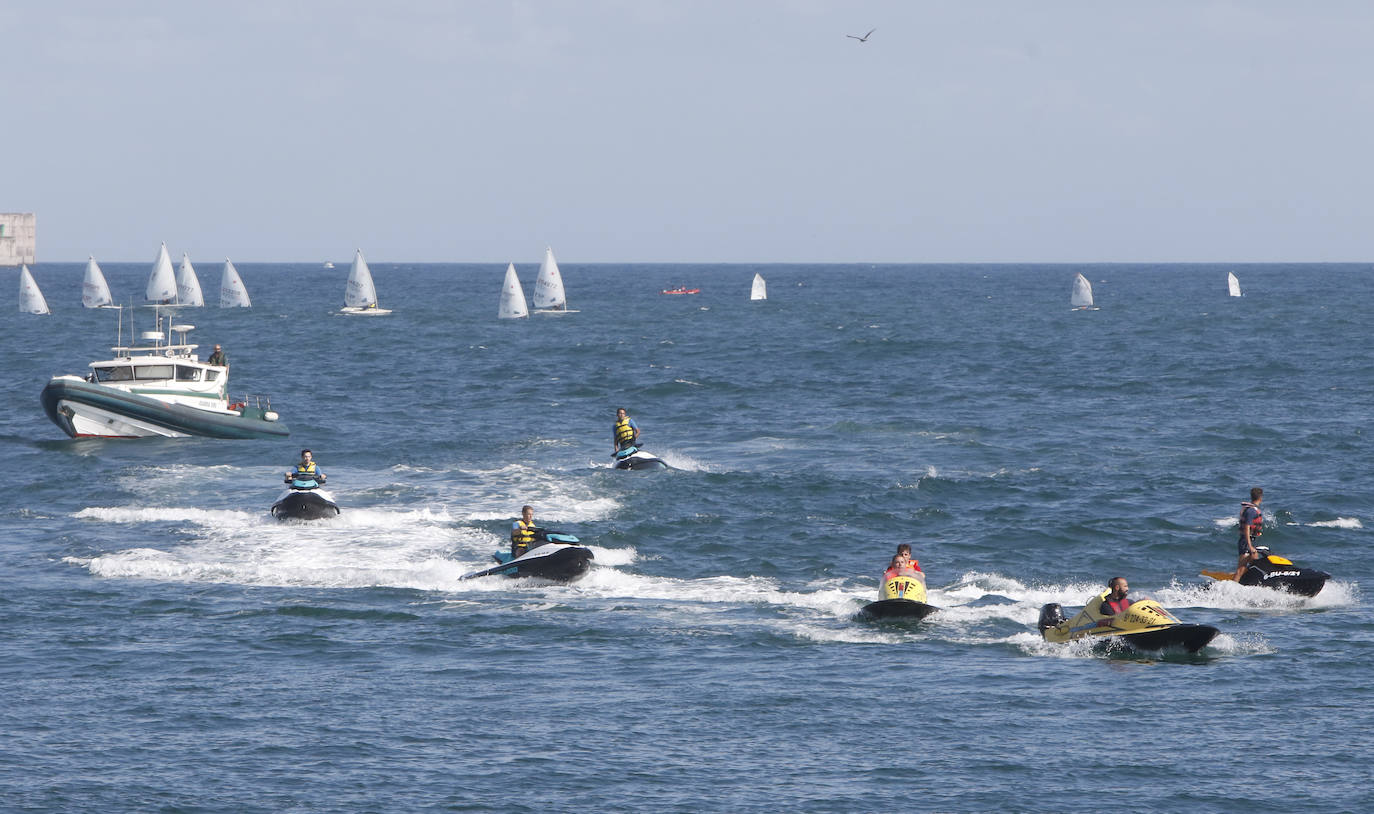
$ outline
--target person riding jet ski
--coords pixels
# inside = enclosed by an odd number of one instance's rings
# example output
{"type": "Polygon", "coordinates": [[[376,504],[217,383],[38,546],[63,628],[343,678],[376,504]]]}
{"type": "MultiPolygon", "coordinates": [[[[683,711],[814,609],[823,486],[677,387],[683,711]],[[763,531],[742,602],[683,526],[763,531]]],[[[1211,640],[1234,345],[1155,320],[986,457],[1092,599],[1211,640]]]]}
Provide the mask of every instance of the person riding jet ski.
{"type": "Polygon", "coordinates": [[[1122,642],[1140,650],[1159,650],[1169,648],[1180,648],[1196,653],[1220,632],[1211,626],[1182,623],[1154,600],[1144,599],[1133,601],[1128,598],[1129,586],[1124,577],[1113,577],[1108,583],[1108,589],[1089,599],[1082,610],[1071,619],[1065,620],[1061,604],[1051,602],[1042,607],[1037,627],[1047,642],[1060,643],[1088,638],[1122,642]]]}

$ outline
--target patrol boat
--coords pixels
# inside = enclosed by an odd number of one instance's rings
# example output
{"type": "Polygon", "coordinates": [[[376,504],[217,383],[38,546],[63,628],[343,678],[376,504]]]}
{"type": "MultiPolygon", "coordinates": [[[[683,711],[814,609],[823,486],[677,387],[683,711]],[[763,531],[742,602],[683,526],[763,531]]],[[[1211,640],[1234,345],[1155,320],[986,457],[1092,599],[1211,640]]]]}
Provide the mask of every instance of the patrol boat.
{"type": "Polygon", "coordinates": [[[460,579],[468,579],[491,575],[502,575],[510,577],[535,577],[557,582],[571,582],[582,577],[590,570],[593,553],[589,548],[579,545],[580,539],[573,535],[544,529],[534,529],[535,545],[522,555],[516,558],[508,551],[499,551],[493,554],[496,566],[463,575],[460,579]]]}
{"type": "Polygon", "coordinates": [[[1213,626],[1182,623],[1154,600],[1144,599],[1133,602],[1130,606],[1114,615],[1101,613],[1101,606],[1112,591],[1106,590],[1089,600],[1084,608],[1071,619],[1065,620],[1061,604],[1052,603],[1042,606],[1037,626],[1047,642],[1061,643],[1089,639],[1123,643],[1139,650],[1183,649],[1191,653],[1199,651],[1220,632],[1213,626]]]}
{"type": "Polygon", "coordinates": [[[868,619],[900,619],[917,620],[922,619],[940,609],[926,603],[927,594],[925,573],[912,569],[906,569],[890,577],[886,576],[880,589],[880,599],[863,607],[860,612],[861,616],[868,619]]]}
{"type": "MultiPolygon", "coordinates": [[[[194,352],[198,345],[188,343],[186,336],[195,327],[187,324],[171,324],[169,332],[181,335],[179,342],[168,343],[161,314],[155,316],[156,330],[139,333],[142,344],[112,347],[115,357],[90,363],[91,372],[84,377],[66,374],[52,378],[42,391],[41,401],[48,417],[70,437],[183,437],[192,436],[234,439],[286,438],[289,434],[266,396],[248,395],[231,402],[228,395],[228,367],[203,363],[194,352]]],[[[122,310],[119,331],[122,339],[122,310]]]]}
{"type": "MultiPolygon", "coordinates": [[[[1314,596],[1320,592],[1331,575],[1326,572],[1297,565],[1287,558],[1272,554],[1267,546],[1255,546],[1256,552],[1261,555],[1259,559],[1250,563],[1239,581],[1239,585],[1265,587],[1307,597],[1314,596]]],[[[1204,571],[1200,573],[1217,581],[1234,581],[1234,572],[1204,571]]]]}

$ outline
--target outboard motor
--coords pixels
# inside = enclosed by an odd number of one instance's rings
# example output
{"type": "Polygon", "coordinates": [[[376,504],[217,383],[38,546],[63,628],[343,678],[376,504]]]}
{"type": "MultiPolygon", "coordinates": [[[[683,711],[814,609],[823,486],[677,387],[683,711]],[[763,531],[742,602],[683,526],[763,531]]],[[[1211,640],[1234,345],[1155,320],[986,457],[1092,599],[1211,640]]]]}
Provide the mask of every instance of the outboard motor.
{"type": "Polygon", "coordinates": [[[1040,613],[1038,624],[1039,631],[1043,634],[1045,630],[1056,627],[1066,621],[1062,607],[1059,603],[1050,603],[1043,606],[1040,613]]]}

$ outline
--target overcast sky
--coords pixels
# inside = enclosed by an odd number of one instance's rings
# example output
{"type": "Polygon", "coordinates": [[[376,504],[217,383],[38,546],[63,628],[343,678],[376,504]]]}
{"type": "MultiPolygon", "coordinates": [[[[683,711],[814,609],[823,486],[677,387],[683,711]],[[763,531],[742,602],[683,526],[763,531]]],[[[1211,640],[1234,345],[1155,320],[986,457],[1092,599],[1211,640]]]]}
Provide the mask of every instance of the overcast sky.
{"type": "Polygon", "coordinates": [[[1176,2],[693,0],[232,2],[47,0],[12,4],[0,18],[3,68],[0,211],[37,212],[39,262],[152,260],[159,243],[206,261],[347,261],[359,245],[371,261],[537,262],[548,244],[563,262],[1329,261],[1374,258],[1374,2],[1176,2]],[[845,37],[875,29],[867,43],[845,37]]]}

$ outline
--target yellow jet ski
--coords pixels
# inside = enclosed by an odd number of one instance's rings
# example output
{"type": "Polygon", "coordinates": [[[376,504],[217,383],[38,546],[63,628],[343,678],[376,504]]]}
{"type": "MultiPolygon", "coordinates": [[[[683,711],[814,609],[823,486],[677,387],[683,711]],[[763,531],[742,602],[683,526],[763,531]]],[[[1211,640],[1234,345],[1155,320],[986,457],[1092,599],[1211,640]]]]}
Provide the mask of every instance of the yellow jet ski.
{"type": "Polygon", "coordinates": [[[913,569],[905,569],[891,576],[886,575],[880,590],[880,600],[865,606],[860,612],[861,616],[872,619],[909,619],[918,620],[940,609],[926,603],[926,579],[924,573],[913,569]]]}
{"type": "Polygon", "coordinates": [[[1086,606],[1071,619],[1065,619],[1061,605],[1054,603],[1047,604],[1041,609],[1038,627],[1047,642],[1061,643],[1085,639],[1097,639],[1122,642],[1140,650],[1184,649],[1191,653],[1200,650],[1220,632],[1213,626],[1182,623],[1154,600],[1144,599],[1133,602],[1128,608],[1114,615],[1102,614],[1100,608],[1111,592],[1107,590],[1089,600],[1086,606]]]}

